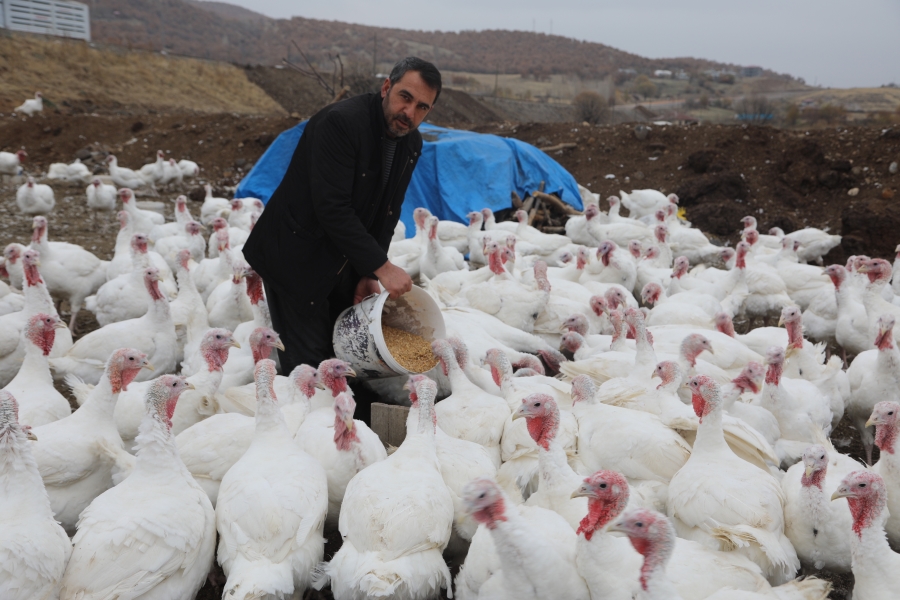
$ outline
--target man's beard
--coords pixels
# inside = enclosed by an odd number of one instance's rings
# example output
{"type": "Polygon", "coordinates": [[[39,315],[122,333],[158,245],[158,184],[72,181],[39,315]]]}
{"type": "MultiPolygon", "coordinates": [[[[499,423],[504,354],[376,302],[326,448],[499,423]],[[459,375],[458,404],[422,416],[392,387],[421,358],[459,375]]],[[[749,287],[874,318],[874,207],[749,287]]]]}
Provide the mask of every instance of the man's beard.
{"type": "Polygon", "coordinates": [[[415,129],[410,121],[402,114],[395,114],[388,117],[386,121],[386,124],[389,131],[394,137],[403,137],[415,129]],[[398,122],[406,127],[405,129],[398,127],[398,122]]]}

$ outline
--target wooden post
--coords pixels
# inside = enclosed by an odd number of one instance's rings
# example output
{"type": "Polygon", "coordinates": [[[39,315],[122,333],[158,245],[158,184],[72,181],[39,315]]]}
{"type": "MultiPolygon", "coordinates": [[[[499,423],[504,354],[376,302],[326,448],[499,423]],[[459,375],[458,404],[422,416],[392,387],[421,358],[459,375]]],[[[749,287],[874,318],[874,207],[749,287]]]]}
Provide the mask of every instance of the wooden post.
{"type": "Polygon", "coordinates": [[[394,405],[382,403],[371,403],[371,429],[377,434],[384,445],[398,447],[406,437],[406,421],[410,408],[405,406],[394,405]]]}

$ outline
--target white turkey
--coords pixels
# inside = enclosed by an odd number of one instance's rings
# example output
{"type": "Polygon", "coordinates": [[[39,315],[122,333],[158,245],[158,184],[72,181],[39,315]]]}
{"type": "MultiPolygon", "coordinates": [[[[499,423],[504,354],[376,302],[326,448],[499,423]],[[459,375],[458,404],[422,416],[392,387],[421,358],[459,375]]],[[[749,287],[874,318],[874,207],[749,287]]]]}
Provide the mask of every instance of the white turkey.
{"type": "Polygon", "coordinates": [[[73,183],[86,183],[91,180],[93,173],[82,163],[80,159],[76,159],[73,163],[69,164],[63,163],[53,163],[48,167],[47,178],[73,183]]]}
{"type": "Polygon", "coordinates": [[[105,281],[108,262],[100,259],[80,246],[66,242],[48,241],[48,226],[47,219],[41,215],[33,218],[33,231],[31,247],[39,251],[41,260],[41,273],[51,294],[63,297],[69,302],[71,314],[69,328],[74,331],[77,317],[86,297],[97,291],[105,281]]]}
{"type": "Polygon", "coordinates": [[[134,170],[119,166],[116,156],[111,154],[106,159],[108,166],[110,176],[114,184],[120,188],[125,188],[136,189],[147,186],[150,182],[134,170]]]}
{"type": "Polygon", "coordinates": [[[28,116],[33,116],[34,114],[42,112],[43,106],[42,93],[38,91],[34,93],[34,98],[30,99],[26,99],[23,103],[14,109],[13,112],[28,116]]]}
{"type": "Polygon", "coordinates": [[[161,149],[156,152],[156,158],[155,162],[145,164],[140,168],[139,173],[144,179],[153,184],[160,184],[164,176],[165,154],[161,149]]]}
{"type": "Polygon", "coordinates": [[[212,186],[208,183],[204,185],[205,193],[204,201],[201,207],[200,220],[204,225],[209,225],[214,218],[221,217],[227,218],[230,213],[231,207],[230,201],[226,199],[213,196],[212,186]]]}
{"type": "MultiPolygon", "coordinates": [[[[153,370],[145,354],[130,348],[117,349],[110,357],[99,384],[91,390],[85,390],[86,396],[81,406],[72,415],[34,429],[37,440],[33,446],[33,451],[56,518],[70,534],[74,534],[79,515],[94,499],[113,485],[109,454],[123,447],[112,416],[118,396],[130,384],[142,368],[153,370]]],[[[77,389],[84,385],[73,379],[73,387],[77,389]]]]}
{"type": "Polygon", "coordinates": [[[858,600],[889,600],[896,597],[896,592],[900,585],[900,556],[891,549],[885,537],[883,524],[887,515],[886,505],[887,493],[883,479],[877,474],[861,470],[848,474],[833,495],[831,499],[846,498],[853,521],[850,537],[851,543],[852,569],[854,578],[853,599],[858,600]]]}
{"type": "Polygon", "coordinates": [[[179,195],[175,200],[174,221],[155,226],[150,232],[149,237],[154,243],[162,238],[183,233],[185,225],[193,219],[187,206],[187,197],[183,195],[179,195]]]}
{"type": "Polygon", "coordinates": [[[218,559],[228,578],[222,594],[238,598],[301,597],[309,586],[313,570],[323,557],[325,540],[322,535],[328,504],[328,484],[323,466],[294,443],[274,392],[275,363],[267,359],[260,361],[255,370],[257,393],[256,427],[253,441],[245,453],[231,468],[222,480],[216,507],[216,522],[219,533],[218,559]]]}
{"type": "Polygon", "coordinates": [[[413,385],[420,404],[418,429],[409,431],[402,445],[387,459],[370,465],[350,481],[344,496],[339,525],[343,541],[341,548],[328,563],[321,565],[315,587],[320,588],[330,580],[332,592],[337,600],[391,596],[411,600],[424,600],[438,596],[442,587],[451,588],[450,573],[441,555],[450,538],[454,513],[450,492],[443,481],[435,450],[434,400],[437,389],[434,382],[426,378],[413,385]]]}
{"type": "Polygon", "coordinates": [[[450,436],[482,445],[490,454],[497,468],[500,464],[500,441],[504,425],[511,413],[508,405],[503,398],[487,392],[468,379],[459,364],[453,348],[449,342],[444,340],[437,340],[431,344],[433,351],[450,383],[452,394],[435,405],[435,412],[439,419],[441,429],[450,436]]]}
{"type": "Polygon", "coordinates": [[[897,435],[900,431],[900,404],[894,401],[882,401],[875,405],[870,418],[865,426],[874,426],[876,430],[875,442],[881,452],[879,461],[872,467],[872,471],[879,474],[883,478],[887,491],[887,501],[888,515],[884,524],[889,541],[894,548],[900,548],[900,463],[896,454],[896,445],[897,435]]]}
{"type": "Polygon", "coordinates": [[[115,210],[118,196],[116,186],[105,184],[98,178],[94,178],[90,184],[86,187],[86,199],[88,207],[97,210],[111,211],[115,210]]]}
{"type": "Polygon", "coordinates": [[[23,150],[19,150],[13,153],[11,152],[0,152],[0,174],[5,175],[10,175],[14,176],[18,174],[21,168],[21,164],[25,161],[28,153],[23,150]]]}
{"type": "Polygon", "coordinates": [[[694,410],[701,421],[689,460],[672,478],[669,484],[667,510],[681,536],[699,542],[712,549],[732,549],[743,554],[759,565],[767,579],[774,585],[792,580],[799,566],[799,560],[790,542],[784,535],[783,493],[776,479],[769,473],[737,457],[725,442],[722,426],[723,413],[719,385],[707,376],[694,376],[689,382],[694,410]]]}
{"type": "Polygon", "coordinates": [[[72,547],[67,535],[54,518],[28,439],[31,434],[18,423],[16,399],[6,391],[0,391],[0,490],[4,491],[0,497],[0,595],[6,600],[30,600],[38,598],[57,598],[63,574],[72,552],[72,547]]]}
{"type": "MultiPolygon", "coordinates": [[[[64,356],[51,360],[51,365],[59,377],[72,373],[87,383],[96,384],[99,380],[103,365],[110,354],[126,340],[133,347],[147,354],[152,364],[161,372],[172,372],[175,368],[178,351],[176,335],[167,300],[159,288],[159,271],[152,267],[144,270],[144,283],[146,292],[151,298],[149,309],[144,316],[112,324],[89,333],[80,339],[64,356]]],[[[136,380],[141,381],[150,378],[140,374],[136,380]]]]}
{"type": "Polygon", "coordinates": [[[308,416],[296,431],[295,438],[296,444],[326,469],[328,499],[327,522],[329,526],[337,526],[341,505],[347,485],[354,476],[368,466],[387,457],[384,447],[377,435],[364,423],[353,418],[356,405],[351,394],[342,391],[334,400],[333,410],[324,409],[315,411],[308,416]]]}
{"type": "Polygon", "coordinates": [[[183,178],[190,179],[198,176],[200,169],[196,162],[186,159],[178,160],[177,166],[181,170],[183,178]]]}
{"type": "Polygon", "coordinates": [[[35,183],[34,177],[28,177],[27,181],[19,187],[16,193],[16,202],[19,209],[22,213],[29,214],[39,214],[51,212],[55,205],[55,199],[53,189],[48,185],[35,183]]]}
{"type": "Polygon", "coordinates": [[[16,397],[19,402],[20,418],[23,424],[35,427],[56,421],[71,414],[71,409],[67,400],[54,388],[48,358],[54,344],[57,329],[66,327],[57,317],[43,313],[38,313],[28,319],[22,334],[25,350],[24,359],[17,374],[3,389],[16,397]]]}
{"type": "Polygon", "coordinates": [[[651,189],[645,189],[643,190],[633,190],[629,195],[620,190],[619,193],[623,206],[629,209],[631,219],[639,219],[645,216],[652,215],[658,210],[662,209],[666,209],[669,204],[678,204],[678,197],[674,194],[665,195],[661,192],[651,189]]]}
{"type": "Polygon", "coordinates": [[[804,567],[817,570],[826,569],[835,572],[849,572],[851,565],[850,541],[852,520],[845,501],[832,501],[831,496],[846,475],[863,467],[852,459],[822,445],[811,445],[804,451],[801,461],[792,466],[785,474],[781,483],[785,496],[785,534],[791,541],[804,567]]]}
{"type": "Polygon", "coordinates": [[[474,518],[485,527],[492,537],[500,569],[482,584],[477,597],[507,600],[541,600],[553,598],[565,598],[573,600],[587,600],[591,597],[586,584],[577,572],[574,565],[575,535],[560,516],[550,511],[544,511],[543,519],[558,522],[569,531],[563,553],[559,552],[553,543],[545,537],[545,533],[521,516],[518,509],[495,482],[488,478],[480,478],[471,482],[463,491],[463,501],[474,518]]]}
{"type": "Polygon", "coordinates": [[[431,279],[446,271],[458,271],[467,269],[462,253],[452,246],[443,246],[438,237],[438,218],[431,216],[426,219],[425,226],[427,234],[427,240],[424,253],[420,257],[420,273],[425,277],[431,279]]]}
{"type": "Polygon", "coordinates": [[[173,375],[164,375],[156,380],[146,396],[146,414],[142,425],[134,471],[121,483],[98,496],[81,515],[74,540],[74,549],[63,579],[61,600],[74,600],[82,598],[123,597],[128,594],[162,598],[192,599],[206,580],[214,557],[216,533],[214,511],[206,495],[188,472],[178,455],[170,428],[169,418],[176,405],[180,393],[190,386],[184,379],[173,375]]]}
{"type": "MultiPolygon", "coordinates": [[[[216,412],[217,405],[215,397],[223,376],[223,367],[231,347],[239,347],[228,330],[222,329],[210,329],[204,334],[199,350],[205,362],[204,368],[187,378],[192,387],[181,395],[177,406],[170,417],[172,434],[176,436],[186,429],[216,412]]],[[[136,439],[143,416],[142,405],[143,398],[153,381],[145,381],[132,384],[130,389],[120,393],[114,412],[116,426],[127,450],[131,451],[136,439]]]]}
{"type": "Polygon", "coordinates": [[[129,215],[134,232],[149,234],[154,227],[165,223],[165,219],[162,214],[149,210],[145,210],[137,207],[134,192],[129,187],[123,187],[118,190],[119,196],[123,204],[123,208],[129,215]]]}

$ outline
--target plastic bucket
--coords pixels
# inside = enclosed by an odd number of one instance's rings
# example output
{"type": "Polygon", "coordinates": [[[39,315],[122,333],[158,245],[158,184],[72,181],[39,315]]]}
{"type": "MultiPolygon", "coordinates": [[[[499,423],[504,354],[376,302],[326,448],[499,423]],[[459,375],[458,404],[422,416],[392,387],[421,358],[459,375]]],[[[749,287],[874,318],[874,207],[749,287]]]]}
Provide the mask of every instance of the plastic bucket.
{"type": "Polygon", "coordinates": [[[415,374],[402,366],[390,353],[384,340],[382,324],[418,335],[429,341],[443,338],[447,335],[440,308],[429,294],[417,286],[413,286],[411,290],[396,300],[391,300],[387,292],[370,296],[359,303],[344,310],[336,321],[333,332],[333,345],[336,357],[349,363],[361,379],[372,379],[415,374]]]}

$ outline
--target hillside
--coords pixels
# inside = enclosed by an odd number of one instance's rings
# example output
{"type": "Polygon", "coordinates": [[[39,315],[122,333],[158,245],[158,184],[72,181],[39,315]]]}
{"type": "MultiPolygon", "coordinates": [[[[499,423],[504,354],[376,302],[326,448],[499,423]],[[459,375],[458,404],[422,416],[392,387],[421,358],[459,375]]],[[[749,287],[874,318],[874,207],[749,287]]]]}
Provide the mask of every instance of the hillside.
{"type": "MultiPolygon", "coordinates": [[[[291,19],[271,19],[226,3],[173,0],[91,0],[92,35],[98,40],[129,46],[245,64],[276,64],[284,57],[291,42],[296,42],[316,60],[331,65],[326,56],[339,52],[347,66],[354,66],[371,74],[373,60],[372,53],[377,35],[377,68],[383,71],[400,58],[414,54],[433,61],[442,69],[486,73],[498,72],[543,76],[554,73],[569,73],[585,78],[602,78],[624,67],[650,73],[655,69],[694,71],[735,67],[711,61],[691,58],[649,59],[601,44],[545,34],[519,31],[486,31],[434,32],[391,29],[295,17],[291,19]]],[[[291,59],[301,60],[296,50],[290,49],[291,59]]]]}
{"type": "Polygon", "coordinates": [[[138,51],[126,52],[113,48],[94,48],[80,41],[15,34],[0,37],[0,112],[8,112],[38,91],[42,91],[48,107],[74,112],[143,111],[149,110],[209,113],[231,112],[246,114],[284,114],[283,109],[260,88],[249,81],[242,69],[232,65],[138,51]]]}

